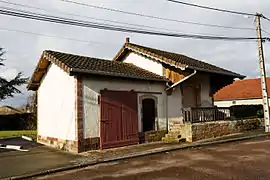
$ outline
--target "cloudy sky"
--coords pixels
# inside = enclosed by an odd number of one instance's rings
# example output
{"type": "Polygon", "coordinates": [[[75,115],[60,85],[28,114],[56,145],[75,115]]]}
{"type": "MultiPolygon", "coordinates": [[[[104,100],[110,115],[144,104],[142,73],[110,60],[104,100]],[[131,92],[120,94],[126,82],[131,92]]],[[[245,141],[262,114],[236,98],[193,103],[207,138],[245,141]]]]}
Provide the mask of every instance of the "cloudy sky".
{"type": "MultiPolygon", "coordinates": [[[[31,76],[36,65],[43,50],[49,49],[95,57],[108,59],[112,59],[123,44],[126,37],[130,37],[131,42],[165,50],[181,53],[228,69],[245,75],[249,77],[259,77],[259,71],[257,47],[257,42],[214,41],[208,40],[200,40],[165,37],[116,32],[49,23],[11,17],[0,15],[0,46],[6,49],[5,60],[6,67],[0,69],[0,76],[4,76],[10,78],[14,77],[18,72],[22,72],[27,77],[31,76]],[[22,31],[47,35],[45,36],[22,33],[22,31]],[[80,41],[66,40],[71,39],[82,40],[80,41]]],[[[4,0],[0,2],[0,7],[7,7],[76,19],[106,23],[89,18],[98,18],[116,21],[151,26],[157,28],[166,28],[173,32],[195,34],[204,34],[230,36],[256,37],[256,30],[239,30],[216,28],[165,21],[107,11],[73,4],[64,2],[60,0],[4,0]],[[3,1],[22,4],[36,7],[46,9],[46,11],[39,9],[34,9],[6,4],[3,1]],[[69,15],[63,13],[75,14],[69,15]]],[[[179,20],[228,26],[254,28],[254,18],[203,10],[172,3],[165,0],[74,0],[74,1],[132,12],[179,20]]],[[[269,17],[270,0],[202,0],[189,0],[188,2],[228,9],[253,13],[260,12],[269,17]]],[[[25,103],[29,92],[23,87],[21,87],[23,95],[17,95],[13,98],[0,102],[0,105],[11,105],[18,106],[25,103]]],[[[270,74],[270,43],[265,43],[264,47],[267,67],[267,73],[270,74]]],[[[270,22],[263,20],[262,23],[263,29],[270,33],[270,22]]],[[[161,31],[169,31],[163,30],[155,29],[161,31]]],[[[270,35],[265,33],[264,36],[270,35]]]]}

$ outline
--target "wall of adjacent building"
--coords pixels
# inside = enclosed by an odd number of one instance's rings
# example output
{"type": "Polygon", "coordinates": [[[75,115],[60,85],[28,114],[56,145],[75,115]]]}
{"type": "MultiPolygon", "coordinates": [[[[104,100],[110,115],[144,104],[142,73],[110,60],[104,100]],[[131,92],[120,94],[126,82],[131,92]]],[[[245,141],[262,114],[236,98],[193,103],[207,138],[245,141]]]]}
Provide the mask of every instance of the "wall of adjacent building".
{"type": "MultiPolygon", "coordinates": [[[[215,101],[214,104],[219,107],[228,107],[236,105],[254,105],[263,104],[263,100],[261,99],[243,99],[239,100],[235,100],[221,101],[215,101]]],[[[269,102],[270,104],[270,101],[269,102]]]]}
{"type": "Polygon", "coordinates": [[[75,81],[74,77],[69,75],[57,66],[53,64],[51,64],[48,71],[44,77],[38,90],[38,126],[37,124],[38,131],[38,135],[44,137],[56,138],[64,140],[75,140],[75,81]]]}

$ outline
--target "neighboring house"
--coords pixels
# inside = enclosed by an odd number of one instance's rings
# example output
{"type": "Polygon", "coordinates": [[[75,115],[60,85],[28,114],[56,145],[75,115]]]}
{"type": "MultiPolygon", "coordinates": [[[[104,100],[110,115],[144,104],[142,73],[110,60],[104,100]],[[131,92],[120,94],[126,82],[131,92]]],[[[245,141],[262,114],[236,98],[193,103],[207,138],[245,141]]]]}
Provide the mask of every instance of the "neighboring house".
{"type": "Polygon", "coordinates": [[[0,131],[7,130],[23,130],[27,129],[27,120],[30,115],[30,114],[10,106],[4,106],[0,107],[0,131]]]}
{"type": "Polygon", "coordinates": [[[183,119],[182,108],[189,107],[213,107],[213,94],[221,88],[233,82],[234,78],[244,78],[244,76],[179,54],[167,52],[132,44],[127,40],[123,47],[112,61],[52,51],[44,51],[27,88],[38,92],[38,142],[75,152],[80,152],[92,149],[102,149],[136,144],[143,140],[146,132],[167,131],[175,123],[181,123],[183,119]],[[138,133],[142,136],[138,139],[138,133]]]}
{"type": "MultiPolygon", "coordinates": [[[[214,95],[215,105],[219,107],[229,107],[235,105],[250,105],[263,104],[262,95],[261,85],[261,81],[260,77],[255,79],[248,79],[235,81],[234,83],[225,87],[220,90],[214,95]]],[[[270,78],[267,78],[267,86],[270,87],[270,78]]],[[[268,90],[268,97],[270,97],[270,93],[268,90]]]]}
{"type": "Polygon", "coordinates": [[[23,112],[17,109],[10,106],[3,106],[1,107],[0,108],[0,115],[10,115],[19,114],[23,113],[23,112]]]}

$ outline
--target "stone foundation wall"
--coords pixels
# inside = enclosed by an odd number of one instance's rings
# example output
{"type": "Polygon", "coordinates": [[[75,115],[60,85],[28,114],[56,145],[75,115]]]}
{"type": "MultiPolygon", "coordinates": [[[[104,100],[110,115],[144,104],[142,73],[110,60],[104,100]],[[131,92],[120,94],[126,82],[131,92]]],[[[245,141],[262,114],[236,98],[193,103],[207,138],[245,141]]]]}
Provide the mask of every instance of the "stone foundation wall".
{"type": "Polygon", "coordinates": [[[38,135],[37,140],[39,143],[65,151],[77,153],[92,150],[96,150],[100,149],[100,139],[99,137],[91,138],[84,139],[79,141],[79,144],[77,141],[67,140],[60,139],[51,137],[45,137],[38,135]]]}
{"type": "Polygon", "coordinates": [[[145,142],[155,142],[160,141],[162,140],[162,136],[163,137],[166,135],[167,131],[165,130],[161,130],[157,131],[151,131],[145,132],[145,142]]]}
{"type": "Polygon", "coordinates": [[[190,142],[211,138],[218,137],[225,135],[242,132],[256,130],[264,127],[264,120],[262,119],[247,119],[245,120],[224,121],[209,122],[199,123],[189,124],[185,124],[178,126],[179,131],[181,134],[182,138],[186,138],[187,141],[190,142]]]}

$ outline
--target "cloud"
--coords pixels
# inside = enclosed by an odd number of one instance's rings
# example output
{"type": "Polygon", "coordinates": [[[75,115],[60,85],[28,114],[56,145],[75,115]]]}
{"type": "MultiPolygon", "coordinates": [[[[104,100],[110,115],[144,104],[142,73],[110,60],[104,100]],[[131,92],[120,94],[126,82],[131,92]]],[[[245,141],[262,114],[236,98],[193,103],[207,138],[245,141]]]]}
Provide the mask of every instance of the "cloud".
{"type": "MultiPolygon", "coordinates": [[[[12,74],[12,71],[23,72],[25,76],[31,76],[39,58],[43,50],[48,49],[108,59],[112,59],[123,44],[127,36],[131,37],[131,42],[175,52],[181,53],[222,67],[231,70],[241,73],[250,77],[257,77],[259,74],[259,68],[257,46],[257,42],[233,42],[221,41],[199,40],[163,37],[108,31],[86,28],[75,27],[64,25],[27,20],[4,16],[0,16],[0,36],[1,42],[0,46],[5,48],[7,52],[5,64],[8,69],[7,74],[12,74]],[[12,32],[1,30],[1,28],[7,28],[28,31],[60,37],[64,37],[83,40],[93,42],[91,43],[79,42],[55,38],[52,38],[12,32]]],[[[215,12],[174,4],[164,0],[130,0],[126,1],[114,0],[104,0],[100,1],[80,0],[81,2],[133,12],[181,20],[230,26],[245,27],[255,28],[254,19],[241,16],[234,15],[215,12]]],[[[40,7],[55,11],[59,11],[76,14],[82,16],[89,16],[95,18],[99,18],[136,24],[140,24],[162,28],[172,29],[178,32],[194,34],[215,34],[225,36],[233,36],[256,37],[255,29],[250,31],[214,28],[157,20],[96,9],[62,2],[59,0],[35,1],[31,0],[22,0],[18,3],[40,7]]],[[[264,0],[257,1],[251,0],[207,0],[203,1],[197,0],[192,0],[192,2],[211,6],[250,12],[252,13],[261,12],[270,17],[269,9],[270,5],[270,0],[264,0]]],[[[13,105],[18,105],[24,103],[28,94],[24,86],[22,88],[24,95],[19,95],[12,99],[2,102],[13,105]]],[[[22,9],[65,17],[94,21],[88,18],[71,16],[55,12],[49,12],[24,8],[22,9]]],[[[270,60],[270,45],[266,43],[265,47],[266,63],[269,64],[270,60]]],[[[270,22],[262,21],[264,29],[270,31],[270,22]]],[[[270,73],[269,65],[266,72],[270,73]]],[[[0,3],[3,7],[8,5],[0,3]]],[[[20,8],[14,6],[7,7],[20,8]]]]}

